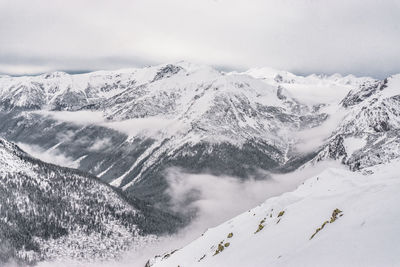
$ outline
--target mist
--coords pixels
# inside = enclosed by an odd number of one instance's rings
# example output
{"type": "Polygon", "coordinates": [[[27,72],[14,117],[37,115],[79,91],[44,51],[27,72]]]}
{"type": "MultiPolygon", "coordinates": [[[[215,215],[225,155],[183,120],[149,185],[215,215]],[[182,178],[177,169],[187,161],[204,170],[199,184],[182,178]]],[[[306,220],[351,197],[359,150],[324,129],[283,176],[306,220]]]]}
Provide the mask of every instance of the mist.
{"type": "Polygon", "coordinates": [[[316,150],[323,145],[326,140],[331,136],[338,127],[340,123],[346,115],[346,111],[341,111],[339,110],[331,115],[319,126],[297,132],[295,134],[296,140],[297,138],[296,150],[301,153],[308,153],[316,150]]]}
{"type": "Polygon", "coordinates": [[[21,143],[20,142],[16,144],[23,150],[34,157],[39,159],[45,162],[50,163],[61,166],[71,168],[78,168],[79,166],[79,160],[75,160],[65,155],[59,150],[56,148],[51,148],[47,150],[44,149],[40,147],[40,146],[23,143],[21,143]]]}
{"type": "Polygon", "coordinates": [[[180,122],[176,120],[168,119],[156,116],[151,117],[127,119],[122,121],[108,121],[104,116],[103,112],[95,111],[47,111],[39,110],[32,112],[43,116],[47,116],[57,121],[73,123],[77,125],[84,126],[95,125],[115,130],[130,136],[136,136],[140,135],[157,138],[163,133],[172,134],[184,129],[184,125],[180,122]]]}

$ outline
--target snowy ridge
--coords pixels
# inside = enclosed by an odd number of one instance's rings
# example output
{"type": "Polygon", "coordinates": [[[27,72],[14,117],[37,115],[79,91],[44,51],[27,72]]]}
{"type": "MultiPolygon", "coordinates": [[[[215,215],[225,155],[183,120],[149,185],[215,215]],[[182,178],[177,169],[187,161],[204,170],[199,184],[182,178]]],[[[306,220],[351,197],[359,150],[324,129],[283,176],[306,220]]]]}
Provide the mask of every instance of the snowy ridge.
{"type": "Polygon", "coordinates": [[[328,169],[316,176],[309,179],[294,191],[269,199],[264,203],[214,228],[208,230],[200,237],[182,249],[157,257],[149,261],[148,266],[181,266],[185,267],[196,266],[337,266],[398,266],[400,262],[400,248],[396,245],[400,229],[395,222],[400,220],[400,212],[396,205],[399,201],[400,179],[396,172],[400,167],[400,161],[397,160],[385,165],[378,165],[357,173],[340,169],[328,169]]]}

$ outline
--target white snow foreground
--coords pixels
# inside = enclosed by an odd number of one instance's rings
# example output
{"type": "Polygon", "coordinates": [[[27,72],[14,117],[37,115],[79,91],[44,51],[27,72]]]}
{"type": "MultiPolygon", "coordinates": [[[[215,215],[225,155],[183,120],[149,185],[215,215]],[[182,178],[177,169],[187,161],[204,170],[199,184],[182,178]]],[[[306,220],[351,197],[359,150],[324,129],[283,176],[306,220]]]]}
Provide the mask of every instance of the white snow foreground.
{"type": "Polygon", "coordinates": [[[240,215],[233,219],[207,231],[199,238],[182,249],[157,257],[149,261],[147,265],[155,267],[179,266],[183,267],[196,266],[241,266],[396,266],[400,266],[400,248],[399,244],[400,230],[400,210],[398,205],[400,201],[400,176],[397,171],[400,167],[400,159],[390,163],[364,169],[363,173],[331,168],[307,180],[294,191],[269,199],[259,206],[240,215]]]}

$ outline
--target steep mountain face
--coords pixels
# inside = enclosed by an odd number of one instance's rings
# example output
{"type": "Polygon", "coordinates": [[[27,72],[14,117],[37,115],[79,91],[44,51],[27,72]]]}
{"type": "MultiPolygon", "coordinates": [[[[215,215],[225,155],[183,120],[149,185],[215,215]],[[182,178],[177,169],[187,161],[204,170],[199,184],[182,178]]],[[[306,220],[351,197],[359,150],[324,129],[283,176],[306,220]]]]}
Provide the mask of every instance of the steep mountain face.
{"type": "Polygon", "coordinates": [[[145,225],[146,219],[141,211],[132,206],[126,199],[109,186],[101,182],[95,177],[79,171],[48,164],[32,158],[15,145],[0,138],[0,265],[12,259],[18,263],[25,263],[32,264],[38,261],[67,258],[77,260],[108,259],[117,257],[125,250],[144,245],[155,238],[139,227],[145,225]]]}
{"type": "Polygon", "coordinates": [[[365,168],[365,172],[352,172],[347,170],[332,168],[324,171],[318,175],[307,180],[294,191],[269,199],[262,204],[214,228],[209,229],[199,238],[183,248],[162,255],[150,260],[146,265],[155,267],[182,266],[227,266],[232,267],[241,266],[397,266],[400,262],[400,248],[396,245],[400,229],[396,223],[400,218],[400,212],[397,206],[400,200],[400,181],[397,171],[400,167],[400,161],[396,160],[388,164],[365,168]]]}
{"type": "Polygon", "coordinates": [[[188,172],[209,172],[217,175],[224,174],[245,178],[257,174],[259,170],[269,170],[277,168],[290,159],[293,139],[291,132],[318,125],[328,116],[319,110],[320,105],[302,104],[291,96],[284,88],[269,84],[245,74],[225,74],[208,67],[181,62],[174,65],[170,64],[137,70],[126,70],[119,72],[104,72],[79,75],[56,73],[33,77],[4,78],[0,100],[3,110],[0,115],[0,133],[8,139],[20,143],[38,146],[44,152],[58,151],[71,160],[73,166],[99,176],[102,180],[122,189],[127,194],[147,201],[165,203],[166,197],[163,193],[166,187],[165,176],[169,167],[179,167],[188,172]],[[91,118],[82,123],[81,118],[86,116],[91,118]]]}
{"type": "Polygon", "coordinates": [[[316,161],[327,158],[337,159],[348,165],[355,170],[378,164],[389,162],[391,160],[400,156],[400,76],[396,75],[384,80],[365,84],[356,90],[350,91],[346,97],[340,102],[340,108],[346,114],[323,149],[315,158],[316,161]]]}

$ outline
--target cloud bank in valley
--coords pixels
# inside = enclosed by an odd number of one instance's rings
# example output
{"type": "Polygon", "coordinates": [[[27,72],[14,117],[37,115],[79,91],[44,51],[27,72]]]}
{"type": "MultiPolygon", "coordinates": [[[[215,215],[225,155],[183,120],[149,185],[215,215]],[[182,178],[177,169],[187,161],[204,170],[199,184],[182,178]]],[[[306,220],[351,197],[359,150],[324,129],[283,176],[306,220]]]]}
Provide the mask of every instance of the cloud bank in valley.
{"type": "Polygon", "coordinates": [[[65,155],[60,151],[56,148],[53,148],[46,150],[36,145],[32,145],[24,143],[17,143],[18,146],[23,150],[34,157],[35,157],[45,162],[51,163],[57,165],[72,168],[78,168],[79,166],[79,161],[75,161],[71,158],[65,155]]]}
{"type": "Polygon", "coordinates": [[[74,124],[83,126],[94,125],[100,126],[115,130],[130,136],[144,135],[146,136],[157,137],[159,134],[166,133],[172,134],[185,128],[181,122],[175,120],[171,120],[157,116],[142,118],[137,118],[120,121],[109,121],[104,117],[104,113],[100,111],[49,111],[41,110],[33,112],[44,116],[48,116],[58,121],[65,122],[69,122],[74,124]]]}
{"type": "Polygon", "coordinates": [[[329,115],[329,117],[320,125],[316,127],[311,128],[296,132],[294,134],[297,140],[296,148],[297,152],[304,153],[308,153],[314,151],[323,145],[329,137],[331,137],[334,130],[339,126],[346,114],[343,110],[339,110],[334,113],[329,115]]]}

